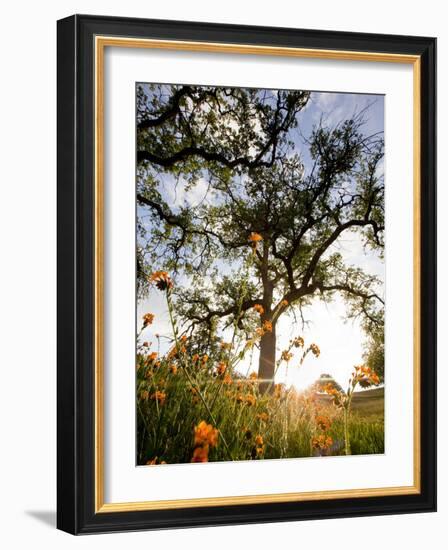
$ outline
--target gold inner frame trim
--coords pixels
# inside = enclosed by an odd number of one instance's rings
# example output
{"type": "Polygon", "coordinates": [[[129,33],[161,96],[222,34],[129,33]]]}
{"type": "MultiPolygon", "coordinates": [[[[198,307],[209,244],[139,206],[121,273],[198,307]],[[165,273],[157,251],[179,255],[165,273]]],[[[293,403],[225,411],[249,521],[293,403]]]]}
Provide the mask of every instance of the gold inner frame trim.
{"type": "Polygon", "coordinates": [[[94,45],[95,59],[95,279],[95,362],[95,424],[94,428],[95,446],[95,496],[94,503],[95,513],[121,512],[215,506],[322,500],[418,494],[421,490],[420,415],[420,274],[421,264],[420,235],[420,180],[421,132],[420,128],[421,112],[421,56],[370,52],[280,47],[188,41],[125,38],[110,36],[96,36],[94,45]],[[319,491],[170,500],[112,503],[104,503],[104,324],[103,320],[104,296],[104,53],[106,47],[136,48],[232,54],[278,56],[322,59],[413,64],[413,200],[414,204],[413,219],[413,248],[414,252],[413,283],[414,348],[413,353],[413,398],[414,452],[413,485],[408,486],[319,491]]]}

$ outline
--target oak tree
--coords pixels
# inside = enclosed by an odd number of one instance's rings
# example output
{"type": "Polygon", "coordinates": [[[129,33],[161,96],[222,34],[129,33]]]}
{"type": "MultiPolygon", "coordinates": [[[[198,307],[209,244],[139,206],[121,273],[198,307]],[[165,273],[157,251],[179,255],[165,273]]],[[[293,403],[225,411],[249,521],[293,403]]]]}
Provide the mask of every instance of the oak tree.
{"type": "Polygon", "coordinates": [[[256,304],[262,305],[261,323],[268,326],[260,340],[259,377],[267,382],[274,377],[278,320],[287,311],[299,310],[317,298],[332,300],[337,292],[347,301],[349,315],[362,315],[366,322],[374,325],[382,322],[383,303],[378,278],[355,266],[348,265],[335,246],[339,238],[348,233],[356,232],[367,248],[381,251],[384,245],[384,182],[382,168],[384,146],[382,134],[365,135],[363,111],[329,127],[323,117],[305,137],[301,131],[301,115],[313,95],[306,91],[265,90],[201,86],[139,85],[137,89],[137,164],[138,242],[137,267],[139,292],[143,295],[147,289],[147,276],[152,269],[163,268],[178,275],[175,293],[176,308],[193,333],[205,338],[236,319],[241,330],[251,331],[257,320],[253,309],[256,304]]]}

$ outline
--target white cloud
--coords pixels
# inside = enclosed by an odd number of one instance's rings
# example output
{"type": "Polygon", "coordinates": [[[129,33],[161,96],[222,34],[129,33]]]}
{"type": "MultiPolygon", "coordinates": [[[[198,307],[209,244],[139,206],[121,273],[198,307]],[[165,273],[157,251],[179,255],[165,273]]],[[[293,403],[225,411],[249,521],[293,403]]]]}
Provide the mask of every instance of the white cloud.
{"type": "Polygon", "coordinates": [[[160,190],[163,197],[170,206],[175,208],[188,207],[194,208],[198,206],[203,202],[208,202],[208,181],[201,177],[194,185],[187,189],[187,181],[181,177],[177,180],[171,176],[166,176],[161,179],[162,184],[160,190]]]}

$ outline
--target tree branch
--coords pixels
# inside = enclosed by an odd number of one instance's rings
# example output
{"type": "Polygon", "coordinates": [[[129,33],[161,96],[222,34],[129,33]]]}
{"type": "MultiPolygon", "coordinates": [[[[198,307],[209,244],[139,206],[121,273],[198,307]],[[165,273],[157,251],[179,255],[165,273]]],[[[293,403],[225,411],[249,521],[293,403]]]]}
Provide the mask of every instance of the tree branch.
{"type": "Polygon", "coordinates": [[[302,285],[308,285],[313,275],[319,261],[328,248],[333,244],[342,233],[348,229],[355,227],[362,227],[370,225],[377,231],[382,230],[374,220],[351,220],[337,226],[329,238],[324,241],[317,249],[309,263],[308,267],[305,271],[302,281],[302,285]]]}
{"type": "Polygon", "coordinates": [[[147,118],[143,118],[138,124],[138,131],[159,126],[166,122],[168,120],[175,117],[180,111],[180,102],[181,98],[188,94],[192,93],[192,88],[189,86],[184,86],[178,89],[172,96],[168,104],[168,108],[161,114],[156,118],[151,119],[147,118]]]}

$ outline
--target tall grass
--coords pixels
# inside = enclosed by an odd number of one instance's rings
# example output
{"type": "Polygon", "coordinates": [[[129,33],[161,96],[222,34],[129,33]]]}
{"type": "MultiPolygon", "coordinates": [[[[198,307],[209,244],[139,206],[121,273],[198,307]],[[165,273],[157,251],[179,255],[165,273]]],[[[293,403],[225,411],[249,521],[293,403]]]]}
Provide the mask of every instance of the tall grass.
{"type": "MultiPolygon", "coordinates": [[[[349,412],[353,392],[347,394],[350,399],[326,389],[333,399],[323,403],[313,387],[301,393],[280,384],[273,385],[262,393],[256,375],[242,376],[237,367],[261,336],[260,330],[243,344],[242,349],[237,347],[236,328],[231,342],[223,342],[218,349],[208,350],[210,355],[198,352],[185,336],[180,335],[170,298],[171,281],[165,272],[156,272],[152,280],[166,295],[173,331],[170,350],[161,356],[139,337],[136,360],[137,422],[137,464],[152,464],[265,459],[354,454],[384,453],[384,428],[381,416],[366,418],[359,414],[349,412]]],[[[306,347],[302,337],[291,340],[289,348],[283,352],[277,366],[282,362],[293,363],[297,369],[310,354],[318,357],[319,349],[314,343],[306,347]]],[[[148,313],[143,319],[143,328],[154,322],[154,316],[148,313]]]]}

